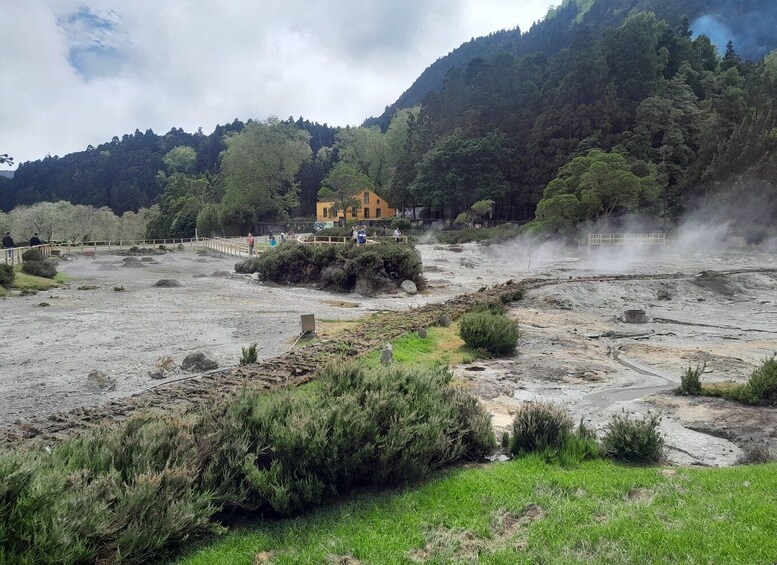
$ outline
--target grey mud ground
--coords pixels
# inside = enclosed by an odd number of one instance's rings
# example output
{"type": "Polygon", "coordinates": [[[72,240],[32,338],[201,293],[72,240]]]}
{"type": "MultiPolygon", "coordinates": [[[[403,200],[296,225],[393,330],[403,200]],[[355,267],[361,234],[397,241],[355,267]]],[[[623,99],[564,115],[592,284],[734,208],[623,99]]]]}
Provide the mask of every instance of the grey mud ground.
{"type": "Polygon", "coordinates": [[[756,365],[777,349],[777,256],[757,253],[703,253],[678,255],[669,247],[661,253],[636,255],[588,254],[583,250],[531,245],[447,246],[430,243],[419,246],[430,285],[428,292],[411,297],[402,293],[371,298],[328,293],[311,289],[268,286],[241,275],[213,276],[218,271],[232,271],[235,259],[184,251],[156,257],[143,268],[124,268],[121,256],[101,255],[61,263],[60,269],[71,277],[67,287],[26,297],[13,296],[1,301],[0,426],[126,397],[159,383],[148,378],[157,357],[170,356],[178,363],[191,351],[206,350],[224,367],[236,365],[242,347],[256,342],[260,359],[273,358],[290,347],[299,333],[299,314],[312,313],[327,324],[363,317],[374,311],[400,310],[446,299],[506,280],[537,279],[523,301],[516,303],[509,313],[520,321],[522,336],[514,356],[455,367],[454,371],[488,407],[497,430],[507,429],[516,406],[531,399],[559,403],[600,432],[614,412],[661,412],[669,462],[688,465],[732,465],[740,458],[743,446],[777,439],[777,409],[744,407],[716,399],[676,397],[669,392],[689,365],[707,363],[703,380],[745,380],[756,365]],[[86,377],[91,370],[100,370],[117,379],[116,390],[104,393],[89,386],[86,377]],[[619,319],[625,309],[646,309],[647,324],[625,324],[619,319]],[[630,280],[578,282],[576,278],[616,274],[631,275],[630,280]],[[183,285],[177,289],[152,287],[161,278],[175,278],[183,285]],[[712,280],[696,277],[701,271],[717,271],[712,280]],[[78,290],[78,286],[97,286],[92,290],[78,290]]]}

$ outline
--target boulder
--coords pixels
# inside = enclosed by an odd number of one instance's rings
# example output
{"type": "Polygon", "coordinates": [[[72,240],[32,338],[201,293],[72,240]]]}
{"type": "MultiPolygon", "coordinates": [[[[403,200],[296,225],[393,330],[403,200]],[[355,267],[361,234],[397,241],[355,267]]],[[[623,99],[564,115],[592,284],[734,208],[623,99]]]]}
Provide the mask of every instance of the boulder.
{"type": "Polygon", "coordinates": [[[154,284],[155,287],[166,288],[173,288],[182,286],[180,282],[174,279],[161,279],[154,284]]]}
{"type": "Polygon", "coordinates": [[[218,362],[203,352],[194,352],[187,355],[182,362],[181,366],[183,370],[192,371],[208,371],[218,368],[218,362]]]}
{"type": "Polygon", "coordinates": [[[441,327],[449,327],[451,324],[451,319],[449,314],[447,313],[442,313],[439,317],[437,321],[437,325],[441,327]]]}
{"type": "Polygon", "coordinates": [[[420,328],[418,328],[417,333],[419,337],[423,339],[427,338],[427,332],[426,328],[422,327],[420,328]]]}
{"type": "Polygon", "coordinates": [[[410,280],[406,280],[401,283],[400,288],[408,294],[413,295],[417,294],[417,289],[416,284],[410,280]]]}
{"type": "Polygon", "coordinates": [[[96,370],[92,370],[87,377],[87,386],[91,389],[100,392],[106,392],[115,390],[117,382],[115,378],[109,376],[104,372],[96,370]]]}
{"type": "Polygon", "coordinates": [[[227,278],[231,276],[231,272],[224,270],[218,270],[213,272],[212,272],[210,276],[212,277],[221,278],[227,278]]]}

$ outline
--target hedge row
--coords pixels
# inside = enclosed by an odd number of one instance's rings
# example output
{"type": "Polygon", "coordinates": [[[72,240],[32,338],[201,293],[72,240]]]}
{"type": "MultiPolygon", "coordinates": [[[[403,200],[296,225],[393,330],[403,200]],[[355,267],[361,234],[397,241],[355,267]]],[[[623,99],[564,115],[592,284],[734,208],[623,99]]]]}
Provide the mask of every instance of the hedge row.
{"type": "Polygon", "coordinates": [[[0,452],[0,563],[24,564],[117,562],[141,563],[159,560],[189,538],[223,531],[215,517],[219,511],[255,510],[267,515],[291,515],[359,485],[385,485],[416,479],[452,462],[485,457],[495,446],[488,415],[471,396],[452,386],[447,372],[398,367],[370,372],[356,366],[342,366],[325,368],[312,392],[283,391],[273,394],[249,391],[202,412],[188,415],[135,417],[116,429],[102,429],[44,450],[0,452]]]}

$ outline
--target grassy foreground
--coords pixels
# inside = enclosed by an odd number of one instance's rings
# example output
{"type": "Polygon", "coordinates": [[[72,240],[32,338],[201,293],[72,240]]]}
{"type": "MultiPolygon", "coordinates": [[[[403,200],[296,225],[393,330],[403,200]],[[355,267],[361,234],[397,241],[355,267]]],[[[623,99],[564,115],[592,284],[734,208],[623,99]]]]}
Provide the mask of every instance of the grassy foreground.
{"type": "Polygon", "coordinates": [[[350,501],[294,519],[258,522],[255,526],[236,530],[211,546],[193,551],[177,565],[277,563],[282,564],[318,563],[377,564],[412,563],[639,563],[774,563],[777,556],[777,465],[715,469],[630,468],[602,460],[586,462],[571,470],[544,463],[539,457],[533,456],[509,462],[445,472],[417,488],[354,496],[350,501]]]}

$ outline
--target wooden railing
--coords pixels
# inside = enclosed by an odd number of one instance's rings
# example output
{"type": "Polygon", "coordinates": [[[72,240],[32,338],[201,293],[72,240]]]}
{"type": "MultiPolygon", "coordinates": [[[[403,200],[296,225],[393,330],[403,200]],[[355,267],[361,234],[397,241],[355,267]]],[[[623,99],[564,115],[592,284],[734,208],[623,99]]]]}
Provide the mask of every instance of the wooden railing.
{"type": "Polygon", "coordinates": [[[589,249],[594,246],[611,246],[615,245],[622,246],[641,246],[666,245],[666,233],[633,234],[625,233],[623,234],[588,234],[588,245],[589,249]]]}
{"type": "Polygon", "coordinates": [[[44,258],[51,255],[54,247],[50,244],[42,244],[35,246],[30,246],[16,247],[8,249],[1,249],[0,252],[2,255],[0,258],[0,264],[7,264],[12,265],[24,263],[23,254],[27,251],[34,249],[40,251],[44,258]]]}

